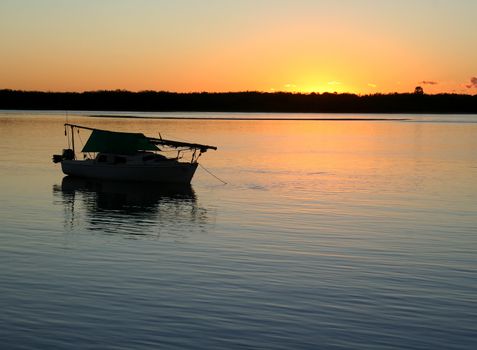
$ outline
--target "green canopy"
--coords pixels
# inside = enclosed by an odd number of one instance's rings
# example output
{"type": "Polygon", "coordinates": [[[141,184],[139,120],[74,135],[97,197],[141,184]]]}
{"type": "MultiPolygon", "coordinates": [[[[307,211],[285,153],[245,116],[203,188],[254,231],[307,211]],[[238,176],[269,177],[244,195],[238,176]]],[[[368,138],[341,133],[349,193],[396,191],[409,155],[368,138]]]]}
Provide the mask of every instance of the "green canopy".
{"type": "Polygon", "coordinates": [[[159,150],[155,145],[151,143],[145,135],[141,133],[114,132],[101,130],[93,130],[93,131],[81,152],[99,152],[123,154],[131,154],[141,150],[159,150]]]}

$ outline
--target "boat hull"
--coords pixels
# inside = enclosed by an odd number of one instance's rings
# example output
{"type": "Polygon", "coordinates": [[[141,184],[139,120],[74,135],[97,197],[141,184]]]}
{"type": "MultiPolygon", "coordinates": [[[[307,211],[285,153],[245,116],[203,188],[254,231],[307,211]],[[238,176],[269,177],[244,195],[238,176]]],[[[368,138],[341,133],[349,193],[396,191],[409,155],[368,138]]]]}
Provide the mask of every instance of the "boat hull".
{"type": "Polygon", "coordinates": [[[153,164],[138,165],[122,164],[107,164],[90,161],[74,160],[64,160],[60,163],[64,174],[77,177],[99,179],[126,181],[142,181],[167,183],[190,184],[190,183],[199,163],[163,162],[157,162],[153,164]]]}

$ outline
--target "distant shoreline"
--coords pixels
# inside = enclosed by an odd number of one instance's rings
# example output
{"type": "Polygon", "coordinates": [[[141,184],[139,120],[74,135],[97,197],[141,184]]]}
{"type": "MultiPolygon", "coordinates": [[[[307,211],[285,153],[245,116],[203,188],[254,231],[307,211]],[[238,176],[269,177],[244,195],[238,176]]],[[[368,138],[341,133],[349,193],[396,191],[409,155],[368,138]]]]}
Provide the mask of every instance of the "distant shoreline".
{"type": "Polygon", "coordinates": [[[404,121],[413,120],[410,118],[255,118],[233,117],[178,117],[156,116],[144,116],[122,115],[100,115],[89,115],[86,117],[99,118],[109,118],[140,119],[147,119],[170,120],[218,120],[231,121],[229,120],[238,121],[306,121],[404,121]]]}
{"type": "MultiPolygon", "coordinates": [[[[0,91],[0,109],[7,110],[56,110],[142,112],[221,112],[256,113],[331,113],[402,114],[477,114],[477,95],[455,94],[443,94],[429,95],[422,93],[402,93],[363,95],[358,95],[346,93],[312,93],[308,94],[280,92],[268,93],[264,92],[192,93],[180,93],[160,91],[153,91],[133,92],[121,90],[108,91],[58,92],[26,91],[5,89],[0,91]]],[[[321,118],[315,120],[327,120],[321,118]]]]}

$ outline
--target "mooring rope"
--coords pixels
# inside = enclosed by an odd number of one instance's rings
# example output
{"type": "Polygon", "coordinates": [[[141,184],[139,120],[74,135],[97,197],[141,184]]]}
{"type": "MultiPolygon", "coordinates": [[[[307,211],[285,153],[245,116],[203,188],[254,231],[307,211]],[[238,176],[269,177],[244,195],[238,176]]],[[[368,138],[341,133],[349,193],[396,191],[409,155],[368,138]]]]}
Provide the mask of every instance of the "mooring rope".
{"type": "Polygon", "coordinates": [[[212,176],[224,184],[227,184],[227,182],[226,182],[215,175],[210,171],[203,166],[202,164],[198,163],[201,167],[203,169],[212,176]]]}

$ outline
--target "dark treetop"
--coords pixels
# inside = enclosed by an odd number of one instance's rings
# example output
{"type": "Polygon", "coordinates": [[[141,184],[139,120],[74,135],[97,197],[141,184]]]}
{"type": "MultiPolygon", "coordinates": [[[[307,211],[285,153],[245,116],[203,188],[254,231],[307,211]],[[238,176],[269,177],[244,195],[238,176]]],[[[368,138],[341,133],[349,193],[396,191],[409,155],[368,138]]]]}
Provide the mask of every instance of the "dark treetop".
{"type": "Polygon", "coordinates": [[[51,92],[25,91],[4,89],[0,91],[0,109],[65,110],[103,110],[126,111],[199,111],[222,112],[279,112],[354,113],[477,113],[477,95],[451,94],[443,94],[429,95],[422,93],[402,93],[365,95],[361,96],[347,93],[312,93],[308,94],[281,92],[268,93],[262,92],[192,93],[179,93],[160,91],[152,91],[132,92],[123,90],[105,91],[69,92],[51,92]]]}

